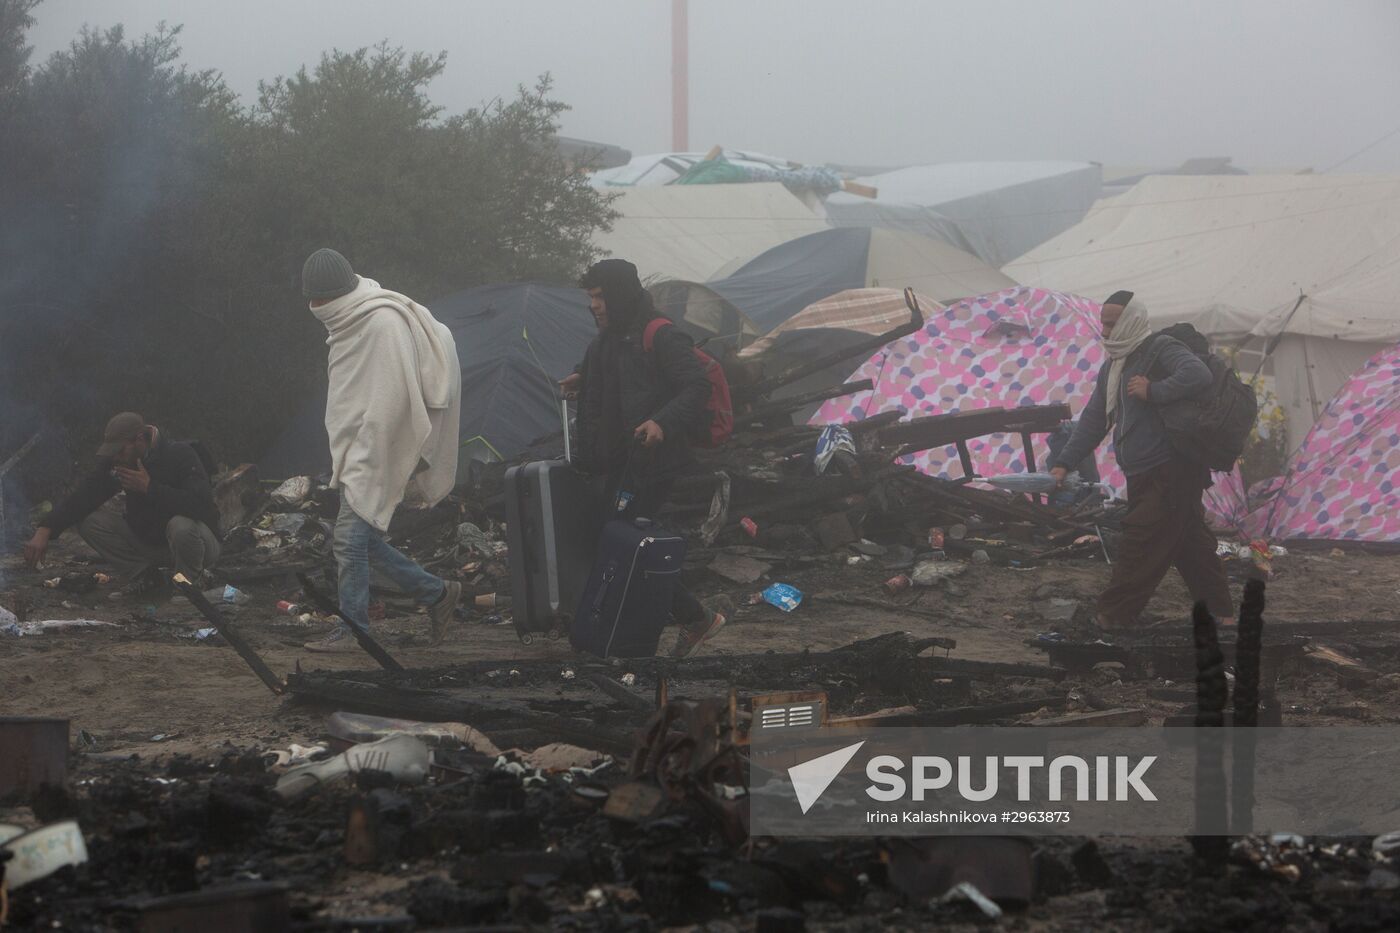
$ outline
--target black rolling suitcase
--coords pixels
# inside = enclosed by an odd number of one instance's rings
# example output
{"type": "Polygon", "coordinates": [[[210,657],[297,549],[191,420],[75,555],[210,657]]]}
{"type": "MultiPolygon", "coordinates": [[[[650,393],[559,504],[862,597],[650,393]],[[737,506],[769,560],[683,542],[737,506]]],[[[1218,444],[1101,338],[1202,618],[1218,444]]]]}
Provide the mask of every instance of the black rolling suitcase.
{"type": "Polygon", "coordinates": [[[570,629],[570,616],[579,600],[594,560],[603,518],[596,489],[587,477],[574,470],[566,460],[533,461],[507,470],[504,479],[514,629],[522,644],[530,645],[538,632],[556,638],[570,629]]]}
{"type": "Polygon", "coordinates": [[[575,649],[604,657],[647,657],[655,655],[661,632],[670,620],[672,598],[683,565],[686,548],[685,539],[665,531],[645,518],[629,520],[616,518],[604,525],[597,550],[597,558],[578,604],[571,627],[571,644],[575,649]]]}

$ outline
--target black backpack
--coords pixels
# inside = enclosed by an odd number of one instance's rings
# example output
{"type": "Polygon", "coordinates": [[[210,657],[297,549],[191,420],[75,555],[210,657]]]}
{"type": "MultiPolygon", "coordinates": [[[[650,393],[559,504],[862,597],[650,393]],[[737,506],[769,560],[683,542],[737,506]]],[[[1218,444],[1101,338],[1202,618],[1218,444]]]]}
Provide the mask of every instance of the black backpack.
{"type": "Polygon", "coordinates": [[[1158,409],[1163,419],[1170,445],[1181,456],[1220,472],[1231,471],[1245,449],[1258,414],[1258,403],[1253,389],[1242,382],[1236,370],[1223,359],[1210,351],[1207,339],[1190,324],[1182,323],[1165,329],[1154,336],[1147,371],[1152,372],[1165,342],[1160,337],[1170,337],[1182,343],[1207,365],[1213,377],[1211,385],[1195,396],[1162,406],[1158,409]]]}

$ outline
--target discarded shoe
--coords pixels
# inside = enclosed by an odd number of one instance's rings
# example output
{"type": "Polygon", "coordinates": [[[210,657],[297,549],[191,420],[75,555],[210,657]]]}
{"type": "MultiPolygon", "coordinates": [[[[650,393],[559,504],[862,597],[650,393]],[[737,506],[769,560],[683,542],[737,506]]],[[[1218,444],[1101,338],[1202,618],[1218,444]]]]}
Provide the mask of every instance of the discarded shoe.
{"type": "Polygon", "coordinates": [[[303,765],[288,771],[279,778],[275,787],[276,792],[285,799],[296,798],[320,785],[344,779],[360,771],[372,770],[386,772],[402,783],[420,784],[426,781],[431,762],[431,754],[427,745],[419,739],[409,735],[395,734],[375,742],[357,745],[330,759],[303,765]]]}
{"type": "Polygon", "coordinates": [[[430,644],[435,646],[442,643],[449,627],[455,619],[455,611],[461,599],[462,589],[460,582],[446,581],[443,596],[429,608],[431,627],[430,644]]]}
{"type": "Polygon", "coordinates": [[[355,640],[348,628],[343,625],[339,625],[322,638],[303,644],[304,649],[314,653],[333,653],[351,650],[356,646],[355,640]]]}

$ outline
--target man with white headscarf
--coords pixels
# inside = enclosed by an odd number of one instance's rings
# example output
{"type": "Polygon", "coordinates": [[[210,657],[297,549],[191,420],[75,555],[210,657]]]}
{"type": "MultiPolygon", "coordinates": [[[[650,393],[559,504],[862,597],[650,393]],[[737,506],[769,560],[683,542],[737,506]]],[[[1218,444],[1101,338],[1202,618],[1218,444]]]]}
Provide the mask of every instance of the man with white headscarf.
{"type": "Polygon", "coordinates": [[[1226,625],[1234,621],[1226,572],[1216,553],[1216,539],[1205,522],[1202,494],[1211,483],[1208,469],[1177,452],[1170,443],[1159,407],[1207,390],[1213,382],[1210,369],[1195,353],[1169,335],[1152,333],[1146,305],[1127,291],[1118,291],[1102,306],[1101,319],[1108,360],[1099,372],[1095,387],[1071,438],[1055,457],[1051,472],[1062,482],[1071,467],[1093,452],[1112,429],[1116,461],[1127,478],[1128,511],[1124,519],[1122,539],[1109,586],[1097,601],[1097,624],[1106,629],[1132,628],[1169,568],[1177,568],[1194,601],[1205,601],[1212,613],[1226,625]]]}
{"type": "MultiPolygon", "coordinates": [[[[441,644],[461,597],[461,584],[434,576],[391,546],[385,538],[394,511],[407,496],[420,505],[434,506],[454,489],[458,457],[461,381],[460,365],[452,332],[415,301],[354,273],[344,255],[325,247],[310,255],[303,268],[303,291],[313,315],[327,328],[328,394],[325,421],[332,463],[331,485],[341,493],[340,511],[332,537],[337,564],[340,608],[350,623],[367,630],[371,564],[428,610],[432,644],[441,644]]],[[[354,648],[349,630],[340,625],[323,638],[305,645],[309,651],[330,652],[354,648]]]]}

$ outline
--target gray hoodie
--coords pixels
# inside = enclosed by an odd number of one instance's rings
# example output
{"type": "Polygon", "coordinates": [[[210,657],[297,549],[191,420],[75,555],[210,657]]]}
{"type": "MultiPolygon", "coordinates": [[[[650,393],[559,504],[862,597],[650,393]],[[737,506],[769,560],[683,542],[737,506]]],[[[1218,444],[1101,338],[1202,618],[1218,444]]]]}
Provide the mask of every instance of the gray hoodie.
{"type": "MultiPolygon", "coordinates": [[[[1185,345],[1171,337],[1158,334],[1147,340],[1126,359],[1121,379],[1117,423],[1114,427],[1114,447],[1117,463],[1126,476],[1140,475],[1176,457],[1169,442],[1163,421],[1156,407],[1190,397],[1212,385],[1212,375],[1208,366],[1185,345]],[[1147,402],[1127,394],[1128,381],[1135,376],[1144,375],[1155,350],[1157,355],[1156,370],[1167,373],[1165,378],[1152,381],[1147,402]]],[[[1108,433],[1105,397],[1109,364],[1106,360],[1099,373],[1093,394],[1080,416],[1072,437],[1055,458],[1053,465],[1070,469],[1095,450],[1108,433]]]]}

